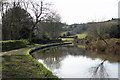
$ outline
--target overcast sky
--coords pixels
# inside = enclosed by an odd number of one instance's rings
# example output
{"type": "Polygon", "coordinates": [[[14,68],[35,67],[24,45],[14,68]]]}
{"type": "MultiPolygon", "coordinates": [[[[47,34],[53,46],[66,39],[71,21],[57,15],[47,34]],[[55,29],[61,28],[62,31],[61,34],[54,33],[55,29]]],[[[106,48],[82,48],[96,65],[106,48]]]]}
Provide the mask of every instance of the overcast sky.
{"type": "Polygon", "coordinates": [[[101,21],[108,20],[113,18],[117,18],[118,16],[118,3],[120,0],[47,0],[47,2],[49,2],[53,3],[55,8],[61,16],[62,18],[62,22],[66,22],[67,24],[80,23],[84,23],[94,21],[101,21]]]}
{"type": "MultiPolygon", "coordinates": [[[[52,3],[55,5],[53,6],[61,16],[62,18],[62,22],[64,22],[68,24],[81,23],[85,23],[95,21],[101,21],[108,20],[114,18],[118,18],[118,3],[120,0],[46,0],[44,1],[52,3]]],[[[40,0],[35,0],[38,1],[40,0]]]]}

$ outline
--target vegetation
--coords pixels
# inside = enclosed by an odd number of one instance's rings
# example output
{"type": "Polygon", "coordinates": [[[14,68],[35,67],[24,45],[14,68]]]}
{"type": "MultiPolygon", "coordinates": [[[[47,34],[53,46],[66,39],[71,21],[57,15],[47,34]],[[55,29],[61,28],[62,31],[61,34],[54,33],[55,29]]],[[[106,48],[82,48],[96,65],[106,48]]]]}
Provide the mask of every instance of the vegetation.
{"type": "Polygon", "coordinates": [[[32,18],[29,13],[25,10],[18,6],[14,5],[13,8],[8,9],[6,12],[6,13],[3,14],[2,21],[2,31],[3,35],[2,33],[2,39],[5,40],[14,40],[23,39],[27,39],[29,35],[31,27],[32,19],[32,18]]]}
{"type": "MultiPolygon", "coordinates": [[[[52,78],[56,78],[58,77],[52,75],[52,73],[48,70],[41,64],[37,62],[36,61],[30,54],[29,56],[29,52],[33,47],[37,47],[35,46],[30,46],[35,43],[40,44],[56,43],[64,41],[67,42],[74,42],[76,47],[76,43],[78,47],[85,48],[90,51],[94,51],[100,53],[104,53],[109,54],[111,53],[116,55],[120,55],[120,22],[118,19],[114,19],[102,22],[92,22],[84,24],[76,24],[68,25],[64,24],[61,22],[61,18],[59,14],[51,8],[51,4],[47,3],[46,3],[42,0],[38,2],[32,1],[28,1],[20,0],[16,1],[14,0],[14,2],[7,2],[1,1],[0,4],[1,8],[2,24],[2,29],[1,27],[1,23],[0,26],[2,35],[0,38],[2,37],[3,41],[0,41],[1,47],[3,52],[4,51],[8,51],[3,57],[2,56],[3,64],[3,78],[52,78]],[[17,49],[18,48],[23,48],[21,49],[17,49]],[[9,51],[7,50],[11,50],[12,51],[9,51]],[[14,49],[15,49],[17,50],[12,50],[14,49]],[[29,46],[27,45],[30,44],[29,46]]],[[[37,45],[40,46],[42,45],[37,45]]]]}
{"type": "Polygon", "coordinates": [[[113,25],[110,30],[109,34],[111,38],[120,38],[120,25],[113,25]]]}
{"type": "MultiPolygon", "coordinates": [[[[104,40],[104,39],[108,39],[112,37],[109,36],[111,35],[110,32],[111,34],[111,29],[113,29],[112,25],[113,26],[114,26],[115,29],[118,23],[117,21],[111,21],[109,22],[104,22],[92,23],[90,24],[88,29],[87,32],[88,37],[90,41],[95,40],[102,40],[106,43],[104,40]]],[[[113,33],[113,35],[114,35],[114,34],[113,33]]],[[[119,34],[118,33],[118,35],[119,35],[119,34]]]]}
{"type": "Polygon", "coordinates": [[[29,47],[25,48],[16,50],[12,50],[12,51],[6,53],[2,58],[3,63],[2,66],[3,66],[2,69],[2,76],[3,80],[5,78],[58,78],[55,76],[53,76],[51,72],[45,68],[42,64],[37,62],[30,54],[29,56],[29,51],[33,48],[35,47],[30,48],[29,47]]]}
{"type": "Polygon", "coordinates": [[[39,23],[40,24],[36,26],[39,26],[37,30],[36,29],[37,33],[35,33],[36,37],[44,40],[49,40],[47,39],[52,40],[57,40],[57,39],[60,35],[62,31],[62,28],[63,24],[59,22],[57,22],[57,16],[54,20],[54,22],[52,21],[45,22],[39,23]]]}
{"type": "MultiPolygon", "coordinates": [[[[120,31],[119,20],[117,19],[113,19],[111,20],[100,22],[92,22],[84,24],[77,24],[69,25],[65,27],[64,28],[64,32],[62,33],[62,37],[63,36],[67,37],[68,32],[69,34],[69,36],[77,36],[77,37],[74,41],[75,44],[80,45],[78,44],[82,45],[84,44],[88,50],[91,50],[96,51],[101,53],[102,52],[108,53],[119,54],[120,50],[119,52],[119,45],[120,31]],[[82,33],[78,34],[76,33],[80,32],[82,33]]],[[[62,40],[68,40],[68,41],[72,39],[63,38],[62,40]]]]}
{"type": "Polygon", "coordinates": [[[62,25],[61,20],[61,19],[58,13],[49,9],[51,7],[48,4],[44,3],[45,2],[41,0],[40,3],[33,2],[29,1],[28,2],[24,1],[20,0],[22,1],[17,1],[9,3],[1,3],[3,4],[2,7],[2,38],[4,40],[13,40],[28,39],[31,43],[32,38],[35,38],[44,39],[48,38],[52,40],[56,40],[59,36],[62,30],[63,23],[62,25]],[[8,5],[5,5],[6,4],[8,5]]]}
{"type": "Polygon", "coordinates": [[[79,39],[85,38],[87,36],[86,33],[82,33],[84,34],[76,34],[76,35],[78,38],[79,39]]]}
{"type": "Polygon", "coordinates": [[[113,19],[113,21],[105,22],[94,23],[89,26],[92,26],[88,29],[87,34],[88,32],[87,36],[88,34],[88,42],[90,42],[88,46],[90,50],[96,51],[99,52],[103,52],[117,54],[119,55],[120,50],[119,52],[119,50],[120,46],[115,43],[118,43],[119,45],[119,37],[120,39],[119,35],[120,36],[119,32],[120,34],[120,29],[119,27],[120,23],[119,25],[117,20],[114,21],[113,19]]]}
{"type": "Polygon", "coordinates": [[[88,48],[90,50],[95,51],[99,53],[103,52],[106,53],[114,53],[112,54],[120,55],[120,54],[119,54],[120,50],[119,51],[120,47],[119,43],[120,39],[113,38],[111,39],[106,39],[106,40],[108,44],[107,46],[102,40],[95,41],[91,41],[93,42],[89,43],[88,48]]]}
{"type": "Polygon", "coordinates": [[[89,41],[96,40],[102,40],[103,37],[103,39],[114,38],[119,38],[120,33],[119,35],[120,30],[119,25],[118,26],[119,20],[117,19],[113,19],[111,20],[100,22],[91,22],[84,24],[78,24],[66,25],[64,28],[64,33],[63,31],[62,36],[65,35],[63,36],[67,36],[68,32],[70,35],[68,36],[73,36],[73,35],[86,33],[86,34],[88,37],[89,41]]]}
{"type": "Polygon", "coordinates": [[[66,25],[64,28],[64,33],[66,36],[68,32],[72,35],[81,34],[86,32],[89,27],[88,24],[73,24],[71,25],[66,25]]]}
{"type": "Polygon", "coordinates": [[[2,51],[5,51],[18,48],[24,47],[28,45],[29,44],[31,44],[26,40],[10,40],[6,41],[0,41],[0,44],[2,44],[2,51]]]}
{"type": "Polygon", "coordinates": [[[53,11],[49,8],[51,4],[46,3],[42,0],[40,2],[26,1],[21,0],[19,1],[10,2],[4,1],[0,2],[1,6],[2,14],[2,37],[3,41],[0,42],[1,45],[2,43],[2,51],[7,51],[5,55],[2,58],[2,70],[3,72],[2,77],[5,78],[58,78],[55,76],[41,64],[37,62],[36,61],[30,54],[29,56],[29,52],[34,46],[29,45],[27,44],[36,43],[44,43],[42,44],[57,42],[61,42],[58,38],[61,33],[62,29],[63,23],[61,23],[61,18],[57,12],[53,11]],[[20,48],[22,49],[16,49],[19,48],[20,48]],[[24,47],[25,48],[21,48],[22,47],[24,47]],[[27,47],[24,46],[29,46],[27,47]],[[12,50],[10,51],[7,50],[12,50]],[[26,40],[23,40],[24,39],[26,40]],[[13,50],[14,49],[16,50],[13,50]]]}

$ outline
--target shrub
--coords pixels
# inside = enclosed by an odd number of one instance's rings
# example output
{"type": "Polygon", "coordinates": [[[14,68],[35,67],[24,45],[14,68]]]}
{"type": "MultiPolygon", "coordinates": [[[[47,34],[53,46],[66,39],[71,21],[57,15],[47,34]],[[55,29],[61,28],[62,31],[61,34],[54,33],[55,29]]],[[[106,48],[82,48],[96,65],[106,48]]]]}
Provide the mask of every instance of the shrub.
{"type": "Polygon", "coordinates": [[[93,52],[95,49],[96,51],[96,46],[94,44],[92,47],[93,52]]]}
{"type": "Polygon", "coordinates": [[[120,41],[119,39],[116,43],[116,45],[119,45],[120,47],[120,41]]]}
{"type": "Polygon", "coordinates": [[[66,35],[64,33],[62,37],[65,37],[66,35]]]}
{"type": "Polygon", "coordinates": [[[107,45],[102,41],[97,41],[96,46],[96,47],[99,53],[100,52],[105,52],[106,48],[107,50],[107,45]]]}
{"type": "Polygon", "coordinates": [[[66,32],[68,33],[65,35],[70,36],[71,35],[70,32],[66,32]]]}
{"type": "Polygon", "coordinates": [[[28,44],[30,43],[26,40],[9,40],[5,41],[1,41],[0,44],[2,44],[2,51],[5,51],[17,48],[19,48],[24,47],[28,44]]]}
{"type": "Polygon", "coordinates": [[[120,38],[120,25],[115,25],[111,27],[109,34],[111,38],[120,38]]]}

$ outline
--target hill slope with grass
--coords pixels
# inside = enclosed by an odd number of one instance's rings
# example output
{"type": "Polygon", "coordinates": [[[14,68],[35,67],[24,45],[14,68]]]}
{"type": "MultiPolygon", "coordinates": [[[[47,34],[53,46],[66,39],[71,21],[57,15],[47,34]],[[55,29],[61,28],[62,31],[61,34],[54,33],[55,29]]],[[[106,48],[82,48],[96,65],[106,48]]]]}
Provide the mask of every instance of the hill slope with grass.
{"type": "Polygon", "coordinates": [[[67,25],[63,27],[63,34],[62,32],[61,36],[72,36],[73,35],[86,33],[89,29],[91,26],[92,28],[94,23],[95,24],[104,23],[109,24],[114,23],[112,24],[117,23],[118,23],[118,19],[111,19],[111,20],[99,22],[91,22],[80,24],[75,24],[67,25]]]}

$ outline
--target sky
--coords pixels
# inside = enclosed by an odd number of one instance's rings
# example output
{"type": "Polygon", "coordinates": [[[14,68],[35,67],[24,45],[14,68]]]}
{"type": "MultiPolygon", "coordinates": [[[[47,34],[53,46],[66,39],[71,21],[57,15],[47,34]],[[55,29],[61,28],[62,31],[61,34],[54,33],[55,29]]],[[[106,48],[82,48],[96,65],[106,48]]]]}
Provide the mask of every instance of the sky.
{"type": "MultiPolygon", "coordinates": [[[[61,21],[64,23],[71,24],[78,23],[78,24],[82,23],[93,22],[104,21],[109,20],[113,18],[118,18],[118,3],[120,0],[43,0],[46,2],[54,4],[53,7],[60,15],[62,19],[61,21]]],[[[37,1],[41,1],[39,0],[34,0],[37,1]]]]}
{"type": "Polygon", "coordinates": [[[68,24],[81,23],[93,22],[93,21],[97,22],[95,21],[102,21],[109,20],[113,18],[118,18],[118,3],[120,0],[47,0],[47,2],[49,2],[55,5],[53,6],[61,16],[62,18],[62,22],[64,22],[68,24]]]}

